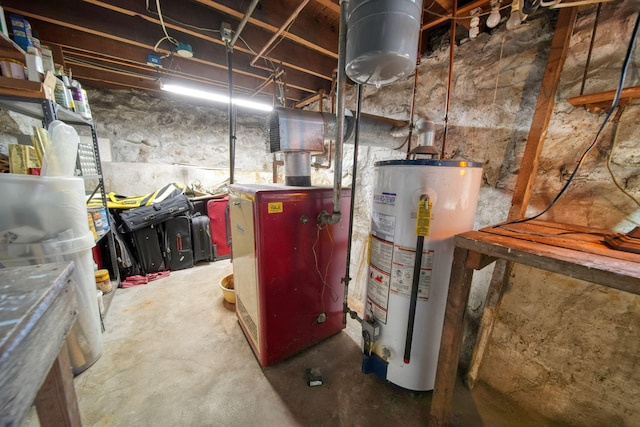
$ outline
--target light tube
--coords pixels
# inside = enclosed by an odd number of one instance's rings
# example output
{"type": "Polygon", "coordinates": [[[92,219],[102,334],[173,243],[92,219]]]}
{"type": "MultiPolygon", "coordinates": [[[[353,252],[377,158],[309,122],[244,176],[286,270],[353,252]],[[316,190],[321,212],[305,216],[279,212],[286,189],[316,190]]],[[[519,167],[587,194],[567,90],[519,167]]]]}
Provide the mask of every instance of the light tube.
{"type": "MultiPolygon", "coordinates": [[[[168,84],[161,84],[161,90],[162,90],[174,93],[222,103],[229,104],[229,97],[224,95],[178,85],[168,84]]],[[[242,107],[268,112],[272,111],[273,107],[270,105],[247,100],[235,98],[233,100],[233,104],[242,107]]]]}

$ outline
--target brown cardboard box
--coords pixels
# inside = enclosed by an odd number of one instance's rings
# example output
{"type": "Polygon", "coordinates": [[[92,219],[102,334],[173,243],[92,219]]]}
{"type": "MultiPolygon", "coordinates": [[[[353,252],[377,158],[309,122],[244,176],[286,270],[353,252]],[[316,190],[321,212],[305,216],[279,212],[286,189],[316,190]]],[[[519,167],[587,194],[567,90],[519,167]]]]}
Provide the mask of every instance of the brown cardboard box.
{"type": "Polygon", "coordinates": [[[55,97],[54,93],[56,82],[56,77],[51,71],[47,71],[44,78],[43,83],[43,87],[44,93],[46,98],[55,102],[55,97]]]}

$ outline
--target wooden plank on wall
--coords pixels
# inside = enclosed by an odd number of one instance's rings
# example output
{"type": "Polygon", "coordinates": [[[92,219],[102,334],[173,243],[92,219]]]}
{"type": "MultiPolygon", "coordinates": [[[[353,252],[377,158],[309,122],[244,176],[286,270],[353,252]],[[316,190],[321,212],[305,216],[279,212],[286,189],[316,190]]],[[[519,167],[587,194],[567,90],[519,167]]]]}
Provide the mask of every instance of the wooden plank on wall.
{"type": "MultiPolygon", "coordinates": [[[[508,219],[512,220],[524,217],[539,164],[539,158],[555,103],[555,98],[562,70],[567,54],[577,15],[577,8],[564,8],[559,13],[558,19],[539,93],[538,98],[516,184],[508,219]]],[[[500,265],[494,272],[488,291],[482,318],[474,350],[466,378],[467,385],[472,388],[477,378],[481,362],[493,328],[495,316],[486,313],[495,313],[501,301],[504,290],[504,286],[512,265],[500,265]]]]}
{"type": "Polygon", "coordinates": [[[513,220],[523,218],[531,195],[531,191],[537,172],[540,154],[542,150],[548,126],[555,104],[555,98],[562,70],[569,47],[569,43],[573,30],[577,13],[577,8],[568,8],[560,11],[553,40],[552,41],[548,59],[540,89],[536,106],[519,171],[508,219],[513,220]]]}

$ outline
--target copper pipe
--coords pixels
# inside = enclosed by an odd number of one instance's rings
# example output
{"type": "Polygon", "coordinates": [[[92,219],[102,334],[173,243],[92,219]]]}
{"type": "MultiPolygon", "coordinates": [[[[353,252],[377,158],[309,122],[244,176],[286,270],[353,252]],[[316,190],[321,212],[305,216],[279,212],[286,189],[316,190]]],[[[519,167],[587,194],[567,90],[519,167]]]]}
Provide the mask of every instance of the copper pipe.
{"type": "Polygon", "coordinates": [[[319,97],[318,100],[318,111],[323,112],[323,100],[325,93],[324,89],[320,89],[320,90],[318,93],[319,97]]]}
{"type": "Polygon", "coordinates": [[[585,68],[581,85],[580,94],[581,95],[585,94],[584,93],[585,86],[591,58],[595,40],[596,32],[598,26],[602,3],[598,3],[597,9],[589,47],[588,54],[586,61],[585,68]]]}
{"type": "Polygon", "coordinates": [[[272,158],[272,182],[274,183],[278,183],[278,166],[280,166],[284,165],[284,161],[282,160],[278,160],[277,157],[277,153],[273,153],[272,158]]]}
{"type": "Polygon", "coordinates": [[[457,0],[453,0],[453,8],[451,17],[451,26],[450,49],[449,68],[447,88],[447,93],[445,107],[443,141],[441,153],[441,158],[446,160],[446,155],[445,151],[448,129],[448,116],[450,104],[451,93],[451,89],[453,77],[454,54],[455,46],[456,23],[455,21],[457,9],[457,0]]]}
{"type": "MultiPolygon", "coordinates": [[[[332,143],[327,144],[328,148],[328,154],[325,150],[322,155],[327,155],[328,159],[328,164],[320,163],[312,163],[311,166],[318,169],[329,169],[332,163],[331,158],[332,153],[331,148],[332,143]]],[[[319,112],[323,113],[323,102],[325,94],[325,90],[321,89],[318,93],[319,97],[318,102],[318,108],[319,112]]]]}
{"type": "MultiPolygon", "coordinates": [[[[407,155],[408,157],[411,149],[411,140],[413,132],[414,118],[415,108],[416,96],[418,81],[419,71],[418,67],[419,67],[421,61],[422,41],[422,29],[419,33],[418,48],[415,71],[414,74],[414,82],[412,96],[412,100],[410,114],[410,127],[408,139],[407,144],[407,155]]],[[[424,13],[421,13],[421,17],[420,28],[422,27],[424,13]]]]}
{"type": "Polygon", "coordinates": [[[310,0],[303,0],[296,10],[294,11],[282,26],[281,26],[267,43],[253,59],[250,63],[251,66],[254,66],[256,61],[260,58],[275,41],[285,30],[297,17],[305,6],[309,3],[310,0]]]}
{"type": "Polygon", "coordinates": [[[255,89],[249,94],[249,98],[253,98],[261,92],[267,87],[274,82],[274,79],[276,79],[281,76],[284,72],[285,71],[281,69],[276,72],[272,73],[272,75],[267,78],[255,89]]]}

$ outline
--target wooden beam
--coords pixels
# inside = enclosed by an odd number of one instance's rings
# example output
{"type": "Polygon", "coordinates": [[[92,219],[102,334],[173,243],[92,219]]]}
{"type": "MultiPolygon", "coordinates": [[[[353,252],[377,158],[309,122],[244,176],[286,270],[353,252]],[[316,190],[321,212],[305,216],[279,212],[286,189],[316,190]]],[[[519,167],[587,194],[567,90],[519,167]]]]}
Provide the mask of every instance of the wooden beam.
{"type": "MultiPolygon", "coordinates": [[[[555,103],[555,97],[561,73],[567,54],[577,14],[577,8],[568,8],[560,11],[541,85],[536,106],[515,188],[508,220],[520,219],[524,216],[529,200],[532,186],[538,170],[539,156],[542,150],[545,136],[555,103]]],[[[492,332],[496,313],[499,307],[512,266],[509,262],[499,261],[496,265],[488,291],[479,332],[467,375],[467,383],[470,388],[474,386],[487,344],[492,332]]]]}
{"type": "MultiPolygon", "coordinates": [[[[491,0],[476,0],[471,3],[459,7],[456,12],[457,15],[464,16],[469,15],[472,10],[479,7],[488,10],[488,6],[491,0]]],[[[451,14],[450,12],[445,16],[441,17],[437,17],[433,19],[422,25],[421,30],[426,30],[432,28],[441,24],[451,19],[451,14]]],[[[425,13],[429,14],[429,10],[425,10],[425,13]]]]}
{"type": "MultiPolygon", "coordinates": [[[[329,54],[330,58],[312,54],[308,49],[304,49],[296,44],[289,43],[274,52],[274,56],[266,55],[266,58],[292,69],[300,71],[329,81],[331,72],[335,67],[335,61],[333,53],[329,54]],[[276,55],[280,60],[273,59],[276,55]],[[316,68],[310,68],[313,64],[316,68]]],[[[141,7],[142,3],[137,7],[128,0],[85,0],[85,2],[119,13],[140,18],[159,27],[160,23],[159,19],[151,16],[141,7]]],[[[254,28],[246,27],[243,31],[243,38],[247,40],[249,46],[239,42],[234,46],[234,52],[238,51],[253,57],[254,53],[251,48],[258,45],[258,41],[270,37],[263,32],[259,34],[254,28]]],[[[196,30],[168,21],[164,24],[168,28],[214,44],[223,49],[225,44],[218,35],[205,35],[202,30],[196,30]]],[[[215,29],[219,28],[222,18],[217,18],[215,23],[208,22],[205,17],[193,15],[189,21],[197,27],[215,29]]],[[[162,6],[163,14],[183,16],[184,12],[180,13],[170,8],[171,3],[162,6]]],[[[199,52],[204,50],[193,47],[197,57],[199,52]]],[[[175,6],[184,9],[182,5],[175,6]]],[[[297,43],[304,46],[304,43],[297,43]]]]}
{"type": "Polygon", "coordinates": [[[508,220],[523,218],[525,214],[531,194],[531,190],[537,173],[539,162],[539,157],[543,147],[547,129],[555,104],[555,98],[563,66],[568,52],[570,39],[572,34],[577,14],[577,8],[568,8],[560,11],[540,89],[532,121],[519,171],[512,201],[512,206],[509,212],[508,220]]]}
{"type": "Polygon", "coordinates": [[[45,379],[36,396],[35,403],[39,418],[41,427],[57,427],[61,426],[74,427],[81,427],[82,425],[73,379],[68,347],[66,340],[61,349],[57,358],[53,363],[45,379]]]}
{"type": "MultiPolygon", "coordinates": [[[[82,51],[94,54],[96,58],[123,58],[130,62],[144,67],[149,72],[156,73],[156,69],[146,65],[147,54],[153,51],[153,45],[139,42],[134,42],[118,35],[107,34],[97,30],[87,30],[84,26],[67,23],[49,18],[45,21],[31,17],[32,24],[38,28],[43,43],[55,45],[57,40],[64,40],[62,47],[68,53],[73,50],[82,51]]],[[[170,61],[175,72],[167,69],[163,72],[193,80],[218,84],[227,82],[227,67],[199,57],[190,59],[175,57],[170,60],[165,60],[165,67],[170,61]]],[[[293,70],[288,70],[289,87],[292,91],[289,95],[294,99],[301,99],[309,93],[315,93],[318,88],[328,87],[330,83],[293,70]]],[[[260,85],[270,77],[268,73],[256,68],[240,66],[234,69],[235,76],[234,81],[243,92],[247,92],[260,85]]],[[[224,54],[222,46],[209,46],[207,55],[201,54],[203,58],[213,57],[224,54]]]]}
{"type": "MultiPolygon", "coordinates": [[[[22,14],[32,20],[37,20],[68,29],[132,45],[152,52],[156,39],[149,36],[154,28],[160,28],[154,24],[140,20],[139,15],[132,16],[86,3],[85,9],[75,8],[59,8],[42,0],[31,1],[26,3],[15,0],[8,0],[2,4],[6,11],[22,14]],[[100,12],[102,19],[90,19],[100,12]],[[88,6],[92,10],[85,10],[88,6]],[[111,24],[118,21],[118,25],[111,24]]],[[[318,90],[328,88],[332,77],[308,69],[308,65],[314,62],[309,51],[297,46],[288,55],[295,53],[296,49],[301,50],[295,56],[304,67],[283,60],[282,65],[288,72],[289,87],[313,94],[318,90]]],[[[218,39],[216,43],[211,43],[215,38],[208,39],[205,36],[188,40],[200,54],[193,58],[184,60],[188,62],[197,62],[226,71],[226,63],[219,58],[224,57],[224,47],[218,39]]],[[[237,65],[233,72],[264,79],[271,70],[264,67],[248,67],[248,60],[253,54],[247,47],[237,50],[242,55],[246,55],[247,60],[234,61],[237,65]]],[[[326,72],[330,75],[335,66],[333,60],[324,57],[326,72]]],[[[161,53],[169,53],[161,48],[161,53]]]]}
{"type": "Polygon", "coordinates": [[[340,8],[339,4],[334,2],[330,0],[316,0],[317,3],[329,9],[339,15],[340,13],[340,8]]]}
{"type": "Polygon", "coordinates": [[[474,387],[479,375],[479,370],[484,354],[489,342],[495,321],[495,317],[514,264],[503,259],[496,260],[496,262],[485,300],[481,321],[467,372],[465,376],[465,383],[470,390],[474,387]]]}
{"type": "Polygon", "coordinates": [[[429,427],[449,426],[453,408],[453,398],[457,374],[459,357],[462,344],[463,320],[470,291],[473,274],[473,269],[466,267],[469,250],[457,246],[454,251],[443,329],[440,345],[434,391],[431,406],[429,422],[429,427]]]}
{"type": "Polygon", "coordinates": [[[295,108],[302,108],[314,102],[319,100],[324,96],[325,92],[322,90],[317,93],[301,100],[296,104],[295,103],[295,108]]]}
{"type": "MultiPolygon", "coordinates": [[[[608,110],[611,106],[616,90],[596,93],[569,98],[568,102],[575,107],[579,107],[583,106],[588,109],[597,111],[608,110]]],[[[631,103],[635,99],[640,98],[640,86],[636,86],[623,89],[620,95],[620,102],[627,104],[631,103]]]]}
{"type": "Polygon", "coordinates": [[[468,256],[466,262],[466,267],[471,268],[475,270],[480,270],[487,266],[496,261],[496,258],[491,256],[486,255],[475,252],[471,252],[468,256]]]}
{"type": "MultiPolygon", "coordinates": [[[[337,59],[338,34],[329,38],[322,32],[318,32],[315,35],[307,30],[318,25],[311,20],[303,18],[298,21],[299,32],[296,34],[290,30],[282,34],[288,39],[324,55],[337,59]],[[311,37],[315,37],[314,42],[309,41],[311,37]],[[305,31],[303,36],[301,31],[305,31]]],[[[236,0],[196,0],[196,2],[202,4],[238,19],[242,19],[245,12],[234,9],[236,0]]],[[[268,31],[273,34],[279,29],[280,22],[274,22],[266,13],[256,9],[249,19],[248,23],[268,31]]],[[[269,3],[270,10],[269,14],[277,16],[287,16],[296,6],[296,1],[281,1],[269,3]]]]}

